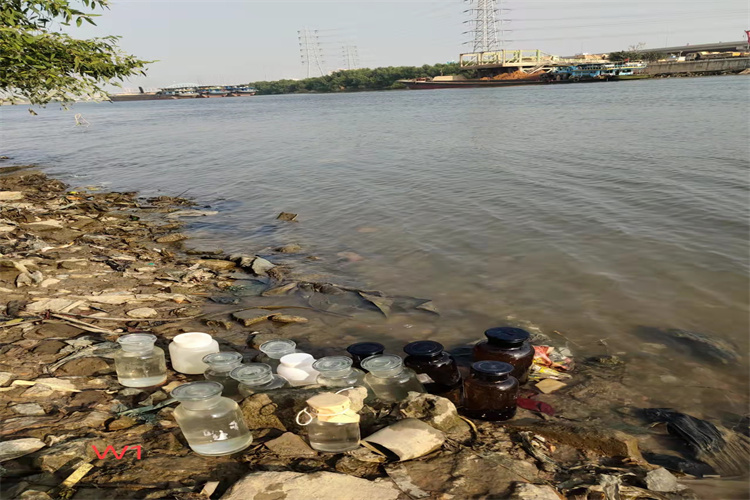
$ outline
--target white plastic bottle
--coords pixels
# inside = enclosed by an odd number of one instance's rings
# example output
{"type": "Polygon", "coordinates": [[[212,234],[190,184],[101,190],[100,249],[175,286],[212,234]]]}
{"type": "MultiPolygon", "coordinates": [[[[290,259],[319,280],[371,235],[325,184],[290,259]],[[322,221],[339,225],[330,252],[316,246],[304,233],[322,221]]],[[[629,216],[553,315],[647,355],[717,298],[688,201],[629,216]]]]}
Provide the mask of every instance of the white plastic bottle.
{"type": "Polygon", "coordinates": [[[312,355],[305,353],[288,354],[280,358],[280,364],[277,369],[277,373],[287,380],[293,386],[299,386],[315,384],[318,376],[320,373],[311,366],[315,361],[312,355]]]}
{"type": "Polygon", "coordinates": [[[200,332],[189,332],[175,336],[169,346],[172,368],[176,371],[185,374],[203,374],[209,366],[202,359],[208,354],[219,352],[219,346],[217,341],[208,334],[200,332]]]}

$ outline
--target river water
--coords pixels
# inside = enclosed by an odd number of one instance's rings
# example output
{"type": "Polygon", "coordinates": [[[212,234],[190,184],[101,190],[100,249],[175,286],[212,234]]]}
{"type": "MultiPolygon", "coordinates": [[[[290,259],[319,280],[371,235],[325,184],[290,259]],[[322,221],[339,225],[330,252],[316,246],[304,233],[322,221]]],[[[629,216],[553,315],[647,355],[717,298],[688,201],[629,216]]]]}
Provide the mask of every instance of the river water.
{"type": "Polygon", "coordinates": [[[721,410],[743,415],[747,410],[747,395],[750,301],[748,125],[750,78],[735,76],[495,89],[475,89],[87,104],[62,112],[55,105],[31,117],[24,107],[2,108],[2,153],[13,158],[3,164],[35,163],[74,185],[104,185],[110,189],[190,196],[221,211],[217,217],[192,224],[195,237],[228,250],[252,251],[269,245],[296,242],[323,259],[309,266],[318,274],[388,292],[432,299],[442,313],[439,320],[397,317],[366,325],[400,343],[417,338],[435,338],[450,347],[478,339],[486,327],[510,323],[538,329],[569,345],[578,357],[619,352],[629,361],[633,383],[641,384],[652,405],[668,405],[701,416],[714,416],[721,410]],[[739,354],[741,360],[723,364],[701,356],[702,347],[684,349],[663,333],[669,329],[684,329],[716,339],[739,354]],[[299,213],[299,223],[280,225],[273,220],[280,210],[299,213]],[[74,127],[74,113],[81,113],[91,126],[74,127]]]}

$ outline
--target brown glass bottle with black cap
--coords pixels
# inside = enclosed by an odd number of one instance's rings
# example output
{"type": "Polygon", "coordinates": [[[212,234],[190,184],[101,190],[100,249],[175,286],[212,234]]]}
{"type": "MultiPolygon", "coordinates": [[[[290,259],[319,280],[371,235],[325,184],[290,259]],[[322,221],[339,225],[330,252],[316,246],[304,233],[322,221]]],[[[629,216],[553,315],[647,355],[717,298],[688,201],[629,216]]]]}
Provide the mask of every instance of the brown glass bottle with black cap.
{"type": "Polygon", "coordinates": [[[383,354],[385,348],[382,344],[375,342],[358,342],[347,347],[347,351],[353,359],[353,368],[362,369],[361,365],[361,361],[371,356],[383,354]]]}
{"type": "Polygon", "coordinates": [[[444,351],[443,345],[434,341],[425,340],[412,342],[406,345],[403,350],[407,355],[404,361],[404,365],[414,370],[417,374],[417,378],[421,381],[428,392],[445,397],[457,405],[461,405],[462,387],[462,379],[456,362],[450,354],[444,351]]]}
{"type": "Polygon", "coordinates": [[[476,344],[473,350],[473,356],[475,361],[491,360],[505,362],[511,364],[514,368],[512,375],[522,384],[527,383],[529,370],[534,358],[534,350],[530,343],[530,333],[522,329],[510,327],[498,327],[489,329],[484,332],[487,339],[476,344]]]}
{"type": "Polygon", "coordinates": [[[479,361],[472,364],[470,375],[464,383],[464,398],[463,413],[472,418],[492,421],[507,420],[515,416],[519,389],[519,383],[516,378],[511,375],[514,367],[508,363],[496,361],[479,361]]]}

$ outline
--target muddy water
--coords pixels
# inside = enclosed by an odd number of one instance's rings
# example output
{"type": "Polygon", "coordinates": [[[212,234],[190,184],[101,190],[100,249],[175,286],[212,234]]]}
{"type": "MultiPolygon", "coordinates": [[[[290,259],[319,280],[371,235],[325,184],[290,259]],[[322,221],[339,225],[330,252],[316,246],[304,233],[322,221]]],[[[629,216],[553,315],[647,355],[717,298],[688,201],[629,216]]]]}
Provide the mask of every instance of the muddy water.
{"type": "Polygon", "coordinates": [[[323,260],[304,265],[309,273],[391,293],[432,299],[443,315],[438,319],[427,313],[396,314],[386,320],[375,314],[330,324],[315,337],[329,344],[378,336],[396,350],[409,339],[433,338],[453,347],[477,339],[486,327],[510,323],[537,329],[570,346],[581,357],[604,353],[623,354],[627,362],[624,381],[642,391],[645,405],[670,406],[714,419],[747,411],[749,305],[748,204],[748,78],[742,76],[524,88],[269,97],[79,105],[69,113],[51,107],[33,118],[22,108],[1,108],[2,152],[17,163],[34,162],[74,184],[189,195],[222,211],[215,219],[198,221],[191,227],[200,241],[217,242],[226,250],[252,250],[295,241],[323,260]],[[691,340],[670,340],[668,329],[686,329],[720,342],[719,353],[691,340]],[[282,210],[300,213],[299,224],[276,224],[273,217],[282,210]],[[76,111],[92,124],[87,128],[73,126],[76,111]],[[738,353],[722,361],[722,349],[738,353]]]}

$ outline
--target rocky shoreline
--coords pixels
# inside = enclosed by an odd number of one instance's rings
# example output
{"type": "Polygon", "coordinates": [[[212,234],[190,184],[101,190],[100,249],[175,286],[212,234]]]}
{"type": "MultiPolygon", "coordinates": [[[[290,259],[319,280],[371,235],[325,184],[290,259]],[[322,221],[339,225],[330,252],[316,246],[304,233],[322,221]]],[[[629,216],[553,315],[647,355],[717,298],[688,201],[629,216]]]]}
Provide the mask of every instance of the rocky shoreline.
{"type": "MultiPolygon", "coordinates": [[[[604,356],[581,363],[563,391],[543,395],[529,386],[522,396],[538,404],[505,423],[471,421],[460,417],[452,403],[436,396],[420,395],[394,405],[362,405],[362,437],[406,417],[424,421],[444,436],[438,448],[419,458],[401,461],[364,448],[345,454],[319,454],[309,447],[293,417],[315,389],[292,389],[251,396],[240,404],[255,440],[249,449],[232,456],[209,458],[191,452],[174,420],[170,390],[183,382],[202,379],[169,371],[166,387],[141,390],[118,385],[111,356],[121,333],[148,332],[158,336],[157,345],[165,349],[170,339],[181,332],[204,331],[218,339],[222,349],[239,351],[250,362],[258,353],[257,346],[272,337],[292,338],[316,356],[342,353],[349,338],[325,339],[322,332],[350,318],[353,310],[386,317],[394,310],[438,315],[430,300],[400,297],[329,283],[295,272],[294,262],[315,260],[294,243],[256,254],[225,255],[220,249],[186,247],[185,221],[213,213],[182,198],[163,197],[142,199],[135,193],[70,191],[65,184],[25,167],[0,168],[0,394],[0,478],[3,498],[40,499],[178,499],[303,498],[358,499],[437,499],[506,498],[519,499],[700,498],[698,479],[683,475],[681,482],[697,486],[693,492],[662,467],[648,464],[641,451],[656,435],[635,414],[617,419],[609,417],[611,406],[639,406],[639,394],[620,380],[616,356],[604,356]],[[140,447],[117,458],[96,456],[108,447],[140,447]]],[[[701,458],[722,475],[743,474],[742,467],[701,458]]],[[[736,439],[739,457],[749,448],[743,436],[720,428],[726,442],[736,439]]],[[[294,214],[282,214],[278,223],[294,223],[294,214]]]]}

